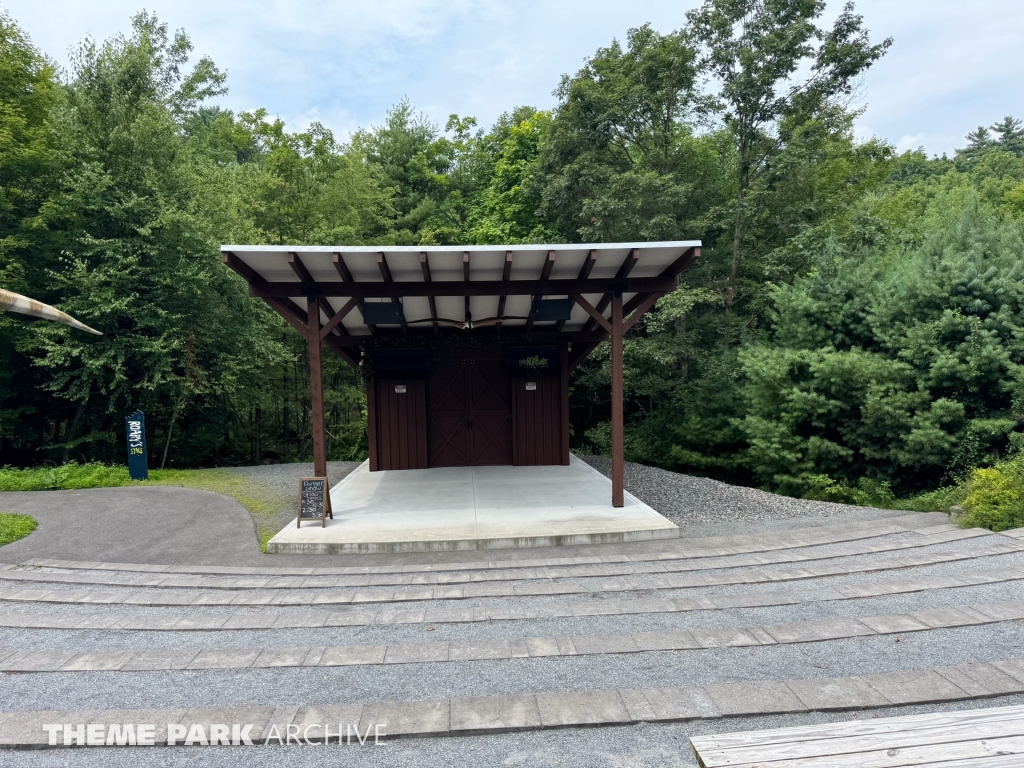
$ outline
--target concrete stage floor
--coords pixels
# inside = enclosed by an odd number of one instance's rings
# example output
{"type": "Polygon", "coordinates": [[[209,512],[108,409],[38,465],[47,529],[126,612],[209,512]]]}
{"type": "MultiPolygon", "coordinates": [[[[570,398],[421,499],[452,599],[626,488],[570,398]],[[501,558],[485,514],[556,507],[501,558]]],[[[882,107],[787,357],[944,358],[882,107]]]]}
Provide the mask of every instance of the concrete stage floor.
{"type": "Polygon", "coordinates": [[[494,466],[370,472],[367,461],[330,490],[334,516],[323,529],[320,521],[306,521],[297,529],[294,520],[268,542],[267,553],[294,554],[317,554],[445,551],[644,541],[679,537],[679,527],[627,492],[623,508],[612,508],[610,480],[573,455],[569,466],[529,467],[494,466]]]}

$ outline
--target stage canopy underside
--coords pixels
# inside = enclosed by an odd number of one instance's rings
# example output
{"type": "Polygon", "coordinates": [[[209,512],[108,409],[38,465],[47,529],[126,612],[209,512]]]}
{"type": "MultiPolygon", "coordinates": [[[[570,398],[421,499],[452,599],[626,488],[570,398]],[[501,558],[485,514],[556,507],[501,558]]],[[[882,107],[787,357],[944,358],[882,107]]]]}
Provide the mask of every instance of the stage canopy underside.
{"type": "Polygon", "coordinates": [[[382,332],[406,332],[418,330],[497,328],[515,333],[554,334],[569,342],[599,342],[610,335],[591,310],[596,310],[607,318],[610,293],[619,293],[630,312],[676,287],[676,278],[699,254],[699,241],[645,243],[507,246],[408,246],[374,247],[222,245],[223,261],[249,282],[251,296],[263,298],[289,321],[307,322],[307,299],[315,298],[320,306],[320,326],[331,329],[322,336],[326,346],[351,350],[355,358],[360,338],[382,332]],[[531,316],[534,299],[569,299],[569,319],[546,322],[531,316]],[[403,322],[372,324],[365,321],[365,303],[401,303],[403,322]]]}

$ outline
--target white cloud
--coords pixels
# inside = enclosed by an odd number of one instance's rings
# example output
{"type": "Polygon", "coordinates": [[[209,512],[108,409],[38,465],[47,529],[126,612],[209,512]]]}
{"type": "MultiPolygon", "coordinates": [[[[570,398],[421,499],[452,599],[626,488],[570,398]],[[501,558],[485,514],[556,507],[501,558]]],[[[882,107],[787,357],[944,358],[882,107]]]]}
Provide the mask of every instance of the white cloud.
{"type": "MultiPolygon", "coordinates": [[[[229,73],[231,92],[224,103],[235,110],[264,106],[299,126],[319,119],[344,137],[355,126],[379,123],[389,107],[405,96],[440,124],[451,112],[477,116],[483,126],[521,103],[549,108],[560,74],[577,70],[586,56],[645,21],[665,32],[683,26],[685,11],[699,0],[560,0],[554,3],[537,0],[275,0],[257,3],[240,0],[109,0],[84,4],[78,0],[7,0],[4,5],[46,53],[64,64],[67,50],[88,34],[101,39],[128,29],[130,16],[143,5],[175,28],[183,27],[192,37],[197,53],[208,54],[229,73]]],[[[864,113],[857,136],[878,135],[898,145],[919,140],[930,153],[951,152],[967,131],[1014,111],[1024,113],[1024,60],[1017,53],[1020,29],[1024,27],[1024,5],[1000,0],[898,0],[862,0],[857,4],[876,40],[891,35],[897,39],[890,53],[869,72],[864,81],[864,113]]],[[[838,12],[841,0],[830,0],[830,13],[838,12]]]]}
{"type": "Polygon", "coordinates": [[[925,143],[925,133],[917,133],[912,135],[905,135],[899,138],[895,143],[896,149],[900,152],[911,150],[916,150],[922,147],[925,143]]]}

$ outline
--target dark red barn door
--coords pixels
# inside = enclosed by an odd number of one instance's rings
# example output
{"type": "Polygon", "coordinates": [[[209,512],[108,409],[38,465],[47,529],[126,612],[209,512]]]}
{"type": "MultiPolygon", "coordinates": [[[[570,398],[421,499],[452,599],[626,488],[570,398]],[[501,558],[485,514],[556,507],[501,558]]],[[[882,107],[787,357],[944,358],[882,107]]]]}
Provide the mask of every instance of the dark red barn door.
{"type": "Polygon", "coordinates": [[[473,466],[512,464],[511,386],[504,360],[478,359],[468,366],[470,462],[473,466]]]}
{"type": "Polygon", "coordinates": [[[430,467],[512,464],[511,386],[504,362],[497,352],[482,348],[449,348],[448,353],[434,357],[427,385],[428,447],[430,467]]]}

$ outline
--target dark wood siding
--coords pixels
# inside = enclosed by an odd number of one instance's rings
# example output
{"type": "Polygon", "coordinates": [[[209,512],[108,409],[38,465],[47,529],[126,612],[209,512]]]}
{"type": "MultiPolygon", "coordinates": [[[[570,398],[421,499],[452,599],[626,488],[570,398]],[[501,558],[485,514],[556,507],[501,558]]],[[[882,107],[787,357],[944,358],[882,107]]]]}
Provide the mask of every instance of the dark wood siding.
{"type": "Polygon", "coordinates": [[[433,349],[428,379],[378,379],[368,391],[371,470],[413,469],[431,467],[500,465],[556,465],[568,463],[568,432],[567,415],[568,379],[564,348],[561,357],[561,376],[509,377],[502,346],[452,346],[433,349]],[[395,393],[395,384],[405,384],[405,394],[395,393]],[[526,390],[527,381],[536,382],[536,390],[526,390]]]}
{"type": "Polygon", "coordinates": [[[563,465],[562,402],[563,381],[561,377],[548,376],[533,378],[516,377],[512,379],[514,424],[513,433],[513,463],[518,466],[563,465]],[[530,390],[526,388],[528,382],[535,382],[536,390],[530,390]]]}
{"type": "Polygon", "coordinates": [[[378,379],[375,383],[375,410],[377,433],[377,469],[385,470],[404,469],[419,469],[428,467],[427,454],[426,400],[424,380],[420,379],[378,379]],[[396,393],[396,385],[405,385],[405,393],[396,393]]]}

